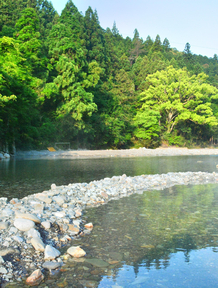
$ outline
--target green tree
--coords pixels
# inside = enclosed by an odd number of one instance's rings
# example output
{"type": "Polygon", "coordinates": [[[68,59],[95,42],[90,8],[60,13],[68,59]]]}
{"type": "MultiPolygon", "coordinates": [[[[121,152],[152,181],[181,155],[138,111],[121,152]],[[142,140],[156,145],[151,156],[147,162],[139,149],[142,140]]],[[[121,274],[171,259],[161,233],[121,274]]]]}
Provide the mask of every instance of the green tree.
{"type": "Polygon", "coordinates": [[[1,93],[0,100],[0,141],[2,145],[11,147],[12,143],[19,145],[23,143],[36,143],[37,133],[37,125],[35,121],[38,113],[36,109],[37,95],[31,87],[37,84],[37,79],[28,74],[28,66],[20,51],[20,46],[14,39],[7,37],[0,38],[0,89],[1,93]]]}
{"type": "Polygon", "coordinates": [[[15,26],[17,31],[15,34],[16,39],[20,42],[20,50],[27,61],[29,65],[29,69],[33,75],[39,77],[39,78],[44,76],[45,64],[45,60],[47,60],[42,58],[41,48],[42,50],[42,44],[40,40],[39,25],[39,20],[36,11],[32,8],[26,8],[22,13],[22,15],[17,22],[15,26]],[[43,76],[40,75],[42,72],[43,76]]]}
{"type": "Polygon", "coordinates": [[[134,35],[132,43],[133,47],[130,51],[130,57],[129,57],[131,65],[136,61],[139,56],[145,53],[143,41],[144,40],[139,37],[139,33],[137,29],[134,30],[134,35]]]}
{"type": "Polygon", "coordinates": [[[202,125],[217,126],[217,120],[213,114],[211,103],[212,99],[217,99],[218,95],[218,90],[214,87],[206,83],[207,76],[203,73],[191,76],[186,69],[176,69],[170,66],[165,70],[159,71],[147,77],[148,89],[141,93],[141,99],[142,105],[140,109],[137,113],[137,117],[141,117],[145,111],[156,111],[160,116],[160,124],[161,128],[168,133],[171,133],[176,125],[181,122],[190,121],[198,125],[202,125]]]}

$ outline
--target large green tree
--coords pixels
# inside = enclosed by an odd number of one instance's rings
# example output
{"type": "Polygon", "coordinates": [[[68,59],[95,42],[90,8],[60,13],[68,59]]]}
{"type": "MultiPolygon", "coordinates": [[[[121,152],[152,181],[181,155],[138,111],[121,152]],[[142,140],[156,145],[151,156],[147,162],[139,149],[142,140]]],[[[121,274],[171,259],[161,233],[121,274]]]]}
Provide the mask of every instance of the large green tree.
{"type": "MultiPolygon", "coordinates": [[[[169,66],[166,70],[158,71],[154,74],[148,75],[147,80],[148,88],[140,94],[142,106],[137,113],[136,124],[137,124],[139,120],[143,123],[143,115],[151,114],[154,112],[157,114],[152,116],[155,117],[160,118],[159,122],[160,128],[167,133],[171,133],[178,123],[190,121],[197,125],[203,125],[216,126],[218,123],[211,106],[211,101],[218,98],[218,90],[206,82],[208,76],[203,73],[191,76],[186,69],[176,69],[171,66],[169,66]]],[[[144,119],[145,124],[147,121],[147,115],[144,119]]]]}

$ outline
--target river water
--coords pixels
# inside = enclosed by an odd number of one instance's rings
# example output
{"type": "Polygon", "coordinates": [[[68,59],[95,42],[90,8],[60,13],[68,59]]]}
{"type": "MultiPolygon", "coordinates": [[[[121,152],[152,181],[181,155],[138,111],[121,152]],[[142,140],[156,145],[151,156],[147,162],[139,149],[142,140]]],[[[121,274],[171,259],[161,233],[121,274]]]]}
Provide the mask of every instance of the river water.
{"type": "MultiPolygon", "coordinates": [[[[84,218],[89,222],[93,222],[94,228],[91,234],[72,241],[71,245],[80,245],[87,253],[84,262],[76,262],[72,259],[63,267],[62,271],[54,275],[47,274],[46,281],[38,287],[97,287],[101,288],[142,287],[199,287],[218,287],[218,184],[205,184],[203,185],[176,186],[160,191],[148,191],[115,201],[111,201],[106,205],[87,209],[84,218]]],[[[81,160],[59,159],[46,160],[34,159],[20,159],[0,162],[0,190],[1,196],[12,197],[19,197],[49,189],[52,183],[59,185],[80,182],[86,182],[116,175],[134,176],[144,174],[158,174],[170,172],[200,171],[211,172],[216,171],[218,158],[214,156],[183,156],[179,157],[163,157],[121,158],[81,160]]],[[[17,283],[15,287],[26,287],[23,283],[17,283]]],[[[65,247],[62,252],[69,248],[65,247]]]]}

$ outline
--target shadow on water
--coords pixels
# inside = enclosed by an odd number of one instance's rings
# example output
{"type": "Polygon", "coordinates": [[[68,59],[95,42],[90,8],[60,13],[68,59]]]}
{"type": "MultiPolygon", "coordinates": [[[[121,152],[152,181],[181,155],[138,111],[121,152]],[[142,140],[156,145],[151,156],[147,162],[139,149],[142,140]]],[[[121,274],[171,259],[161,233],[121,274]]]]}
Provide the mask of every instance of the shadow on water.
{"type": "Polygon", "coordinates": [[[70,245],[80,245],[87,253],[86,257],[76,262],[72,257],[68,260],[61,273],[47,280],[39,287],[97,287],[101,288],[142,287],[199,287],[218,287],[218,277],[217,273],[218,265],[218,219],[217,215],[218,201],[218,184],[213,184],[190,186],[176,186],[160,191],[147,191],[140,195],[138,194],[109,203],[100,207],[87,209],[85,219],[93,222],[94,226],[92,233],[70,243],[70,245]]]}
{"type": "Polygon", "coordinates": [[[43,159],[15,159],[3,161],[0,161],[0,197],[14,197],[21,198],[30,194],[41,192],[50,189],[51,184],[54,183],[57,185],[68,185],[69,183],[88,182],[102,179],[106,177],[119,176],[125,174],[128,176],[135,176],[145,174],[159,174],[171,172],[203,171],[208,172],[216,171],[216,165],[218,162],[218,158],[215,156],[173,156],[169,157],[146,157],[124,158],[87,159],[51,159],[47,160],[43,159]]]}

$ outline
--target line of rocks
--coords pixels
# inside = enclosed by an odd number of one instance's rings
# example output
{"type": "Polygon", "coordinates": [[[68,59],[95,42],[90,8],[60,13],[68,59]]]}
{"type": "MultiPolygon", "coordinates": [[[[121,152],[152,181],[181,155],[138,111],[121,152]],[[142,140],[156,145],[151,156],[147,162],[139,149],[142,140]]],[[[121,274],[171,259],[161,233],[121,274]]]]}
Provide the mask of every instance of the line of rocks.
{"type": "Polygon", "coordinates": [[[86,223],[82,218],[83,209],[104,204],[111,200],[128,196],[134,193],[142,193],[147,190],[158,190],[177,185],[216,183],[218,182],[218,174],[214,172],[213,173],[199,172],[186,172],[184,173],[170,173],[158,175],[144,175],[132,177],[127,177],[126,175],[118,176],[88,183],[80,183],[70,184],[66,186],[57,186],[53,183],[50,190],[28,196],[21,199],[13,198],[9,202],[7,198],[0,198],[0,276],[3,281],[11,281],[15,280],[20,281],[34,271],[26,280],[29,285],[34,285],[43,280],[44,276],[42,273],[44,269],[51,270],[60,268],[68,257],[82,257],[87,253],[79,247],[70,247],[65,255],[61,255],[60,248],[70,244],[70,241],[76,237],[90,233],[93,227],[92,223],[86,223]]]}

